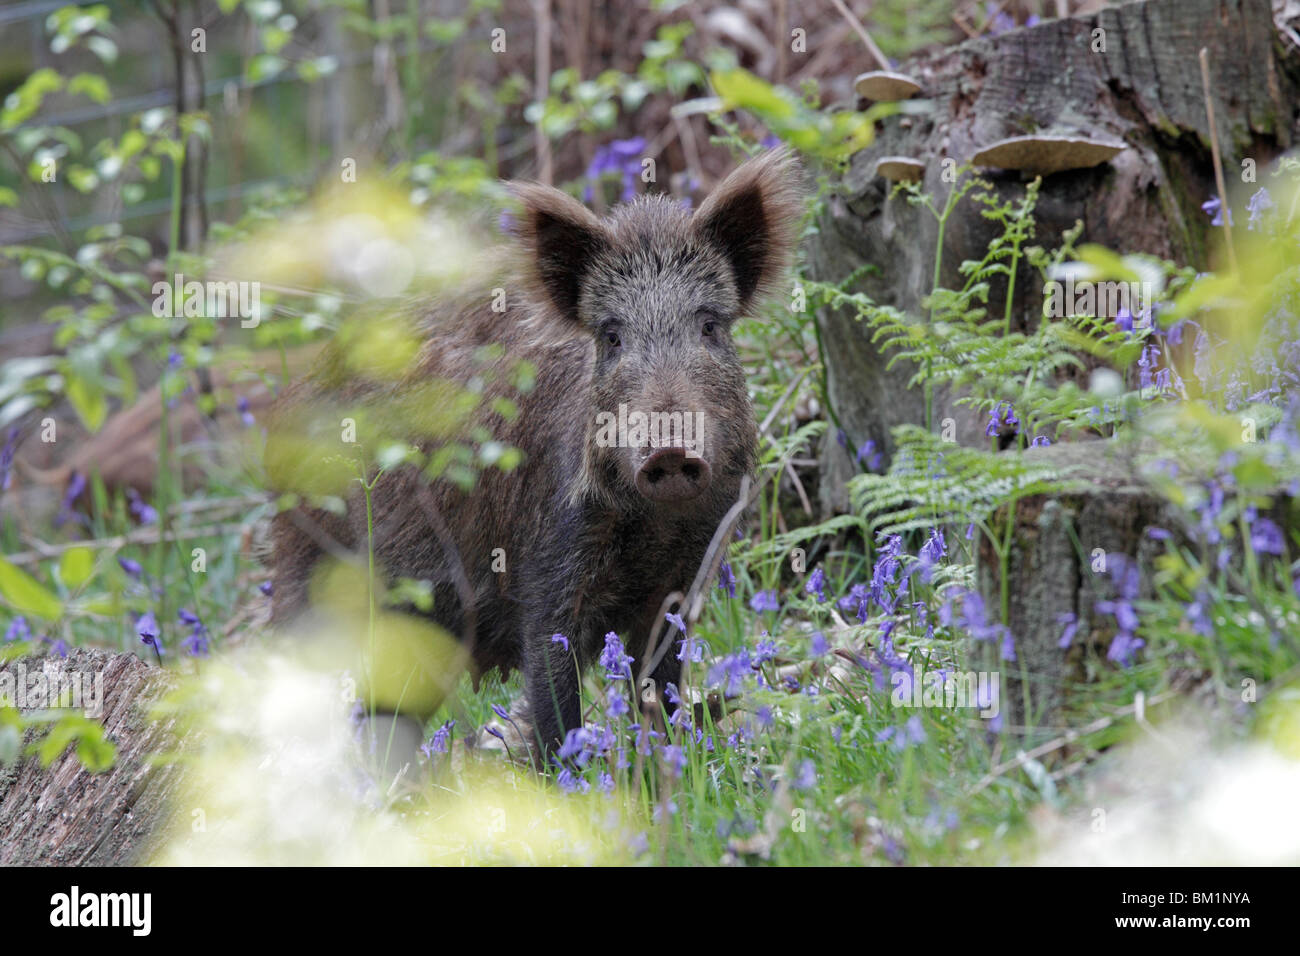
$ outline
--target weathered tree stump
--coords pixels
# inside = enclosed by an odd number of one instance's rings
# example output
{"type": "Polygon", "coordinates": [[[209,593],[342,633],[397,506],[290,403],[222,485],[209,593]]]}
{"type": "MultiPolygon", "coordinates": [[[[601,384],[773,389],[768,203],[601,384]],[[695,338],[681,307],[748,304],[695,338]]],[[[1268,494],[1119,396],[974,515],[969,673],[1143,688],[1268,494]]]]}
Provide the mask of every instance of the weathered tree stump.
{"type": "MultiPolygon", "coordinates": [[[[1131,443],[1089,442],[1028,449],[1022,453],[1067,475],[1063,492],[1025,497],[1017,503],[1006,573],[1009,629],[1014,639],[1017,660],[999,665],[1004,677],[1002,700],[1008,720],[1018,724],[1030,724],[1049,737],[1059,728],[1071,685],[1085,682],[1085,653],[1104,654],[1119,628],[1115,615],[1098,611],[1097,604],[1114,599],[1118,592],[1112,570],[1131,564],[1138,569],[1141,600],[1154,596],[1154,560],[1166,551],[1167,542],[1147,533],[1158,528],[1177,543],[1194,545],[1185,527],[1186,512],[1155,493],[1140,472],[1141,451],[1131,443]],[[1072,615],[1078,626],[1069,647],[1061,647],[1065,615],[1072,615]],[[1026,683],[1030,710],[1026,714],[1026,683]]],[[[978,554],[978,585],[992,621],[999,615],[1003,572],[991,543],[984,539],[978,554]]],[[[1291,498],[1280,493],[1266,515],[1282,528],[1294,524],[1291,498]]],[[[1237,540],[1230,544],[1237,556],[1250,544],[1237,540]]]]}
{"type": "MultiPolygon", "coordinates": [[[[854,157],[809,246],[809,270],[815,279],[837,283],[866,263],[876,267],[854,290],[919,317],[933,282],[937,225],[931,213],[889,195],[893,184],[875,175],[876,162],[884,156],[908,156],[924,162],[924,188],[940,209],[954,185],[944,177],[944,159],[960,167],[993,142],[1028,133],[1083,135],[1126,143],[1127,149],[1098,166],[1046,175],[1037,204],[1035,244],[1054,249],[1078,219],[1085,225],[1079,242],[1095,242],[1121,252],[1142,252],[1205,268],[1212,226],[1200,206],[1216,191],[1198,53],[1207,48],[1212,72],[1217,134],[1229,183],[1240,183],[1241,160],[1251,157],[1260,169],[1296,140],[1300,102],[1300,56],[1289,32],[1276,30],[1269,0],[1147,0],[996,36],[981,37],[900,66],[920,82],[930,113],[889,117],[872,146],[854,157]]],[[[870,330],[847,310],[823,310],[818,317],[828,369],[829,397],[853,450],[870,438],[888,459],[894,448],[890,430],[901,423],[923,424],[923,392],[905,387],[915,368],[904,361],[887,370],[888,356],[871,343],[870,330]]],[[[957,270],[964,260],[980,260],[1000,227],[982,217],[973,202],[958,205],[945,230],[940,283],[951,289],[964,284],[957,270]]],[[[848,507],[843,484],[855,469],[832,433],[824,446],[823,505],[837,511],[848,507]]],[[[1033,328],[1042,315],[1043,289],[1033,269],[1021,269],[1014,289],[1012,318],[1022,328],[1033,328]]],[[[935,395],[933,422],[952,417],[961,443],[984,442],[983,421],[941,391],[935,395]]],[[[1022,198],[1026,187],[1021,173],[980,168],[1003,202],[1022,198]]],[[[989,304],[991,315],[1004,312],[1006,288],[993,288],[989,304]]]]}
{"type": "Polygon", "coordinates": [[[173,719],[151,716],[148,709],[171,684],[164,672],[133,655],[77,647],[66,657],[31,657],[0,663],[0,671],[16,674],[20,662],[28,675],[44,667],[51,674],[81,673],[83,680],[102,674],[103,697],[102,726],[118,750],[113,767],[97,775],[84,769],[71,747],[45,769],[34,755],[0,768],[0,865],[124,865],[144,862],[152,851],[154,838],[163,831],[169,797],[180,779],[180,764],[162,757],[175,752],[182,738],[173,719]]]}

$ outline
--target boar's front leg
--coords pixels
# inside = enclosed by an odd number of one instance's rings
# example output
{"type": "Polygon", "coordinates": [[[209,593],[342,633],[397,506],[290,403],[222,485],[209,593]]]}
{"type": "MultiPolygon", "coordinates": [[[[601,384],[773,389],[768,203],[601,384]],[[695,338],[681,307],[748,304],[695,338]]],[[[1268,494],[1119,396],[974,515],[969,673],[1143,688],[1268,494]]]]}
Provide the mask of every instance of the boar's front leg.
{"type": "Polygon", "coordinates": [[[563,634],[575,644],[578,638],[576,630],[559,627],[546,616],[538,615],[526,632],[523,665],[529,714],[535,739],[534,761],[540,770],[547,765],[551,753],[559,748],[567,732],[581,725],[580,684],[577,661],[571,646],[562,641],[552,639],[554,635],[563,634]]]}

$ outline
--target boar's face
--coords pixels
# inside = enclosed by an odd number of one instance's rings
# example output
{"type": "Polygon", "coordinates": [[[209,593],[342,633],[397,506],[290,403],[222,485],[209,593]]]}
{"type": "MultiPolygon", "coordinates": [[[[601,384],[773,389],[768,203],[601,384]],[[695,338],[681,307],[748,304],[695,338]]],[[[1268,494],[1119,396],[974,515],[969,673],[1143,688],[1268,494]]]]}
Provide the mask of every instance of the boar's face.
{"type": "Polygon", "coordinates": [[[525,207],[520,234],[530,255],[534,281],[564,321],[575,322],[595,341],[585,468],[586,484],[613,497],[634,496],[662,506],[688,506],[709,491],[734,497],[737,482],[754,466],[756,435],[742,367],[732,339],[732,325],[778,277],[789,254],[800,208],[794,164],[786,151],[773,151],[738,168],[693,215],[665,197],[647,197],[619,208],[603,222],[571,198],[548,188],[530,185],[515,188],[525,207]]]}

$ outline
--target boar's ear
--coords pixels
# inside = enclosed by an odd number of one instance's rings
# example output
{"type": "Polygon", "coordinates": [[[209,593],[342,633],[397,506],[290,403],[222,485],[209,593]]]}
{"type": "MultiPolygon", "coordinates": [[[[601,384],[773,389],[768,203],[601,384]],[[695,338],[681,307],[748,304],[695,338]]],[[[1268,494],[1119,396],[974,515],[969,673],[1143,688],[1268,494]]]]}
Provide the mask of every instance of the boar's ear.
{"type": "Polygon", "coordinates": [[[802,211],[802,185],[799,165],[788,148],[780,147],[750,160],[737,169],[712,192],[693,217],[692,224],[697,235],[722,251],[734,273],[742,313],[750,307],[757,296],[769,291],[787,263],[794,244],[794,232],[802,211]]]}
{"type": "Polygon", "coordinates": [[[601,221],[581,203],[559,190],[536,183],[510,183],[509,190],[522,204],[522,214],[513,231],[527,255],[526,269],[533,283],[565,316],[576,320],[582,279],[597,256],[608,243],[609,235],[601,221]]]}

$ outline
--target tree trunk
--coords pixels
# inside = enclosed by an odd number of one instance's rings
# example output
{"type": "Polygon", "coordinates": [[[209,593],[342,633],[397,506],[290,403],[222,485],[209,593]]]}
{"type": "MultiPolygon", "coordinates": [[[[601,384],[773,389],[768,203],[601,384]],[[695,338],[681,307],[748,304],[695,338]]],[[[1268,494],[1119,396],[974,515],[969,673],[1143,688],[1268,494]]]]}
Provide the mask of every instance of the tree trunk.
{"type": "MultiPolygon", "coordinates": [[[[1082,219],[1081,239],[1122,252],[1143,252],[1205,269],[1212,221],[1199,207],[1216,191],[1198,53],[1208,49],[1219,144],[1229,184],[1241,184],[1245,158],[1261,169],[1295,140],[1300,99],[1300,58],[1290,28],[1276,30],[1268,0],[1148,0],[964,43],[899,67],[918,81],[933,111],[885,119],[873,146],[854,156],[809,245],[809,270],[815,279],[837,283],[867,263],[876,266],[854,289],[918,317],[932,288],[938,230],[933,215],[901,198],[888,199],[891,184],[873,174],[881,156],[909,156],[924,162],[924,187],[940,210],[953,186],[944,173],[1000,139],[1031,133],[1082,134],[1128,144],[1107,164],[1045,176],[1037,205],[1035,245],[1059,247],[1064,232],[1082,219]]],[[[890,430],[900,423],[924,424],[922,391],[905,387],[915,368],[903,361],[886,371],[889,357],[870,342],[870,331],[847,310],[825,310],[818,316],[832,407],[845,433],[843,447],[831,433],[824,447],[823,506],[836,511],[848,508],[843,483],[856,471],[846,452],[872,439],[887,459],[894,449],[890,430]]],[[[958,204],[944,232],[941,285],[961,288],[960,263],[981,259],[999,227],[982,217],[973,202],[958,204]]],[[[1037,325],[1044,292],[1033,270],[1021,268],[1014,292],[1012,321],[1025,329],[1037,325]]],[[[932,423],[953,418],[959,442],[984,442],[983,421],[942,392],[936,395],[932,423]]],[[[1027,188],[1020,173],[985,169],[1001,201],[1019,199],[1027,188]]],[[[992,289],[989,314],[1003,314],[1006,289],[992,289]]]]}
{"type": "Polygon", "coordinates": [[[93,774],[84,769],[71,747],[44,769],[35,755],[0,767],[0,865],[126,865],[144,862],[153,850],[152,840],[163,830],[168,798],[179,782],[181,769],[177,761],[158,759],[176,751],[181,740],[173,719],[149,715],[149,708],[171,684],[163,671],[130,654],[114,654],[95,649],[77,648],[66,657],[26,658],[0,663],[0,672],[32,674],[43,668],[51,675],[81,673],[84,681],[102,675],[103,701],[100,722],[117,749],[116,761],[106,772],[93,774]]]}

